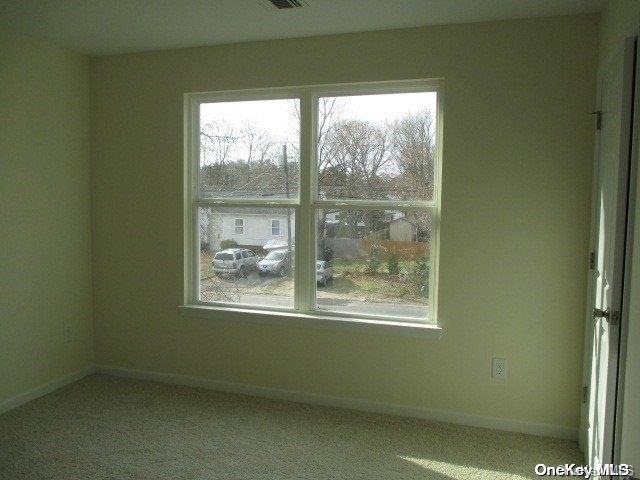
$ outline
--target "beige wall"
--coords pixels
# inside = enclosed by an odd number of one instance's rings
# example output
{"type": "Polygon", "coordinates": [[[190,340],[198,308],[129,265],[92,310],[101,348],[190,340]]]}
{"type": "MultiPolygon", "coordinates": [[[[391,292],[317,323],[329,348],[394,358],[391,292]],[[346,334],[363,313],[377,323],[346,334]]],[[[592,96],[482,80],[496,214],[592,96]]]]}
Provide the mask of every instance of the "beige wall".
{"type": "MultiPolygon", "coordinates": [[[[630,292],[629,332],[627,344],[627,353],[623,408],[621,454],[621,461],[640,467],[640,206],[640,193],[638,193],[635,211],[635,227],[630,292]]],[[[640,25],[640,3],[636,0],[616,0],[609,2],[602,16],[600,35],[600,68],[606,65],[612,68],[621,68],[624,39],[629,36],[637,35],[640,25]]],[[[638,188],[640,188],[640,175],[637,181],[638,188]]]]}
{"type": "Polygon", "coordinates": [[[91,63],[94,273],[96,363],[220,380],[555,425],[570,431],[578,427],[593,138],[592,110],[594,105],[598,20],[593,15],[389,31],[230,45],[95,58],[91,63]],[[208,320],[182,317],[177,308],[182,298],[182,218],[183,92],[326,83],[423,78],[444,77],[444,148],[439,315],[445,334],[438,340],[382,335],[365,332],[240,323],[229,313],[208,320]],[[503,383],[490,380],[491,356],[507,358],[509,379],[503,383]]]}
{"type": "Polygon", "coordinates": [[[0,361],[0,409],[4,401],[92,364],[93,359],[91,281],[89,147],[89,63],[88,59],[0,30],[0,361]],[[69,334],[65,342],[65,328],[69,334]]]}

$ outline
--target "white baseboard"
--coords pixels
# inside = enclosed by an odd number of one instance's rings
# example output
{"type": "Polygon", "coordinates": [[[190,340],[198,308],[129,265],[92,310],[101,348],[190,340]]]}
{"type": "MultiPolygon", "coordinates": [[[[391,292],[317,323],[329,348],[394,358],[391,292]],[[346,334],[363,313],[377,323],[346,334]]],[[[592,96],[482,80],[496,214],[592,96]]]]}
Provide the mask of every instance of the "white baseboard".
{"type": "Polygon", "coordinates": [[[577,440],[578,436],[578,429],[564,426],[468,414],[464,413],[385,403],[353,398],[339,397],[237,383],[211,380],[182,375],[132,369],[113,366],[96,366],[96,372],[114,376],[188,386],[211,390],[255,396],[307,404],[344,408],[348,409],[457,424],[550,437],[577,440]]]}
{"type": "Polygon", "coordinates": [[[95,373],[95,367],[92,364],[79,370],[65,375],[37,387],[28,391],[0,402],[0,415],[24,404],[54,391],[60,388],[75,382],[91,374],[95,373]]]}

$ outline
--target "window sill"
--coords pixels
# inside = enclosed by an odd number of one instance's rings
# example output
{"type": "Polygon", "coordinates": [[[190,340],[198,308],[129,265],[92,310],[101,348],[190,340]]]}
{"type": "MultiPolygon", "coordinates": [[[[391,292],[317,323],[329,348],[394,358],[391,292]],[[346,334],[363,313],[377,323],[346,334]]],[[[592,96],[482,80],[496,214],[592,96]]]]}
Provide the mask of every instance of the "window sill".
{"type": "Polygon", "coordinates": [[[303,313],[295,312],[271,311],[237,307],[213,306],[193,304],[179,306],[180,314],[185,317],[221,321],[242,322],[303,327],[312,327],[334,329],[358,330],[375,333],[400,335],[405,336],[415,336],[423,338],[439,338],[442,334],[442,328],[436,325],[424,323],[416,323],[388,321],[303,313]]]}

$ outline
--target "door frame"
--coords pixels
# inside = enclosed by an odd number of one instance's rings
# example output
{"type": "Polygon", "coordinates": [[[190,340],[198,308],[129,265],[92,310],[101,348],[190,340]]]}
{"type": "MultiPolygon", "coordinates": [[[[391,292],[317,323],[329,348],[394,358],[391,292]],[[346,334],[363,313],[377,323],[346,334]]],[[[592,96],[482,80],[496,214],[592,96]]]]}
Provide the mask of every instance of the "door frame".
{"type": "MultiPolygon", "coordinates": [[[[613,411],[607,412],[611,417],[605,421],[605,435],[611,438],[605,456],[601,459],[603,463],[612,463],[619,458],[621,430],[619,420],[622,414],[626,348],[626,337],[628,329],[629,280],[633,239],[633,211],[635,204],[638,155],[638,136],[640,129],[640,88],[634,88],[638,83],[639,73],[636,69],[640,49],[636,48],[638,36],[626,38],[623,52],[622,93],[622,103],[618,176],[618,185],[626,187],[618,190],[616,213],[615,251],[618,252],[614,258],[613,279],[619,279],[619,285],[612,286],[611,303],[611,312],[616,310],[620,313],[618,325],[610,324],[610,334],[614,335],[610,342],[615,361],[608,365],[607,380],[607,404],[613,407],[613,411]]],[[[579,443],[585,457],[586,463],[590,463],[588,439],[590,401],[592,388],[590,384],[592,360],[592,304],[595,278],[589,265],[588,276],[587,307],[585,325],[583,374],[583,396],[581,405],[579,443]]],[[[596,251],[597,233],[596,214],[599,179],[600,135],[597,133],[594,148],[594,154],[589,252],[591,257],[596,251]]],[[[597,97],[598,117],[602,109],[601,89],[600,82],[602,69],[598,74],[598,93],[597,97]]],[[[612,63],[609,58],[604,67],[612,63]]]]}
{"type": "Polygon", "coordinates": [[[639,34],[634,38],[627,38],[625,48],[625,68],[634,68],[633,61],[627,61],[627,56],[635,57],[635,71],[624,72],[624,78],[633,78],[633,82],[629,84],[623,84],[623,88],[631,89],[622,94],[627,98],[632,98],[631,112],[623,118],[623,134],[622,140],[626,141],[630,148],[628,153],[629,159],[629,173],[628,204],[626,224],[626,234],[622,306],[622,312],[620,326],[619,360],[617,378],[614,431],[613,458],[613,463],[620,463],[624,395],[629,319],[629,310],[631,287],[631,268],[633,257],[634,236],[635,228],[635,210],[637,206],[637,185],[640,142],[640,29],[639,34]]]}

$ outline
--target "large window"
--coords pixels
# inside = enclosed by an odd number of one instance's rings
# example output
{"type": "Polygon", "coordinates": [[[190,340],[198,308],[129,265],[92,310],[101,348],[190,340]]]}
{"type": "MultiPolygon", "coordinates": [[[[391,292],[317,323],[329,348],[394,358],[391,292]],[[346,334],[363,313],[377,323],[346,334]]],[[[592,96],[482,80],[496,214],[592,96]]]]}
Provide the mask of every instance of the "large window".
{"type": "Polygon", "coordinates": [[[436,323],[435,312],[439,210],[440,132],[438,83],[430,81],[310,87],[187,95],[187,137],[185,181],[185,301],[189,303],[270,311],[297,311],[303,314],[416,323],[436,323]]]}

